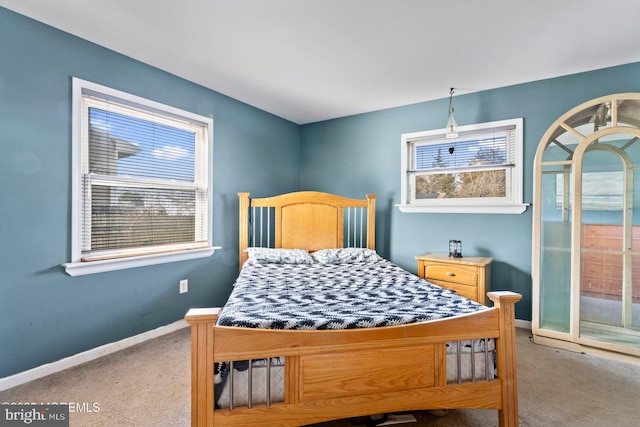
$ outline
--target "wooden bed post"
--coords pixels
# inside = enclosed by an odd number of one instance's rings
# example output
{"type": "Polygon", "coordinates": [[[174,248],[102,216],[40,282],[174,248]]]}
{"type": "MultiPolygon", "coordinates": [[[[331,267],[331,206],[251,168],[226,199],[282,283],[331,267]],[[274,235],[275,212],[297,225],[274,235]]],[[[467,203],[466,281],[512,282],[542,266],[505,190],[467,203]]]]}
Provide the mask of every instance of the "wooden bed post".
{"type": "Polygon", "coordinates": [[[496,339],[497,359],[497,372],[498,378],[501,382],[502,404],[502,409],[499,410],[499,427],[517,427],[519,423],[518,416],[518,406],[516,353],[515,318],[515,304],[523,297],[519,294],[506,291],[500,291],[498,292],[488,292],[488,297],[494,302],[494,306],[499,309],[500,325],[500,336],[496,339]]]}
{"type": "Polygon", "coordinates": [[[248,229],[249,219],[248,217],[249,213],[249,200],[250,192],[238,192],[237,194],[239,198],[239,269],[241,270],[244,263],[248,258],[248,254],[244,250],[248,247],[249,241],[248,229]]]}
{"type": "Polygon", "coordinates": [[[213,361],[214,347],[214,328],[220,312],[220,308],[195,308],[189,310],[184,319],[191,325],[191,427],[213,426],[214,396],[214,365],[213,361]]]}
{"type": "Polygon", "coordinates": [[[367,248],[370,249],[375,250],[375,207],[377,195],[366,195],[368,203],[367,210],[367,248]]]}

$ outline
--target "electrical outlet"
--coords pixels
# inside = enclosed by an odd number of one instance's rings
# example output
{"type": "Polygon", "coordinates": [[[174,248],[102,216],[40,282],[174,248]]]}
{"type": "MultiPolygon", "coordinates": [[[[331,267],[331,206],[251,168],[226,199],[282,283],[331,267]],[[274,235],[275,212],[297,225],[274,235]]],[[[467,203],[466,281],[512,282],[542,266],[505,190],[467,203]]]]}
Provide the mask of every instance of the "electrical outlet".
{"type": "Polygon", "coordinates": [[[180,280],[179,287],[179,291],[181,294],[184,293],[188,292],[188,280],[186,279],[182,279],[184,280],[180,280]]]}

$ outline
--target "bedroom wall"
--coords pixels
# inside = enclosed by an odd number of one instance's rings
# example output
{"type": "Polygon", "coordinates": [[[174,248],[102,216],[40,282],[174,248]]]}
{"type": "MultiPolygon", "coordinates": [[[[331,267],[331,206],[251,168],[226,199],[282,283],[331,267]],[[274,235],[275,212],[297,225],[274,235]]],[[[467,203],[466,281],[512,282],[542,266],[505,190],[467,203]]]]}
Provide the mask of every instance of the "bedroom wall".
{"type": "MultiPolygon", "coordinates": [[[[531,251],[532,215],[531,208],[519,215],[400,213],[395,205],[400,203],[400,137],[402,133],[443,128],[446,123],[448,108],[448,88],[443,88],[443,99],[306,125],[302,127],[301,188],[332,192],[351,197],[361,197],[366,193],[378,193],[377,218],[377,248],[382,255],[412,272],[418,272],[414,256],[423,252],[447,252],[449,239],[461,239],[465,256],[492,256],[492,290],[511,290],[523,294],[523,300],[516,305],[516,318],[531,321],[531,251]]],[[[458,90],[453,102],[458,125],[464,125],[520,117],[524,117],[524,202],[532,203],[533,163],[536,149],[545,131],[562,114],[585,101],[608,94],[640,91],[640,63],[633,64],[475,93],[464,94],[464,90],[458,90]]]]}
{"type": "Polygon", "coordinates": [[[238,272],[237,191],[249,191],[258,196],[298,190],[299,183],[300,130],[299,126],[197,85],[4,9],[0,8],[0,341],[0,378],[171,323],[182,318],[189,307],[222,305],[238,272]],[[70,259],[71,76],[81,78],[213,118],[214,122],[213,177],[213,241],[224,248],[208,258],[74,277],[67,276],[60,265],[70,259]],[[178,294],[179,279],[189,279],[189,293],[178,294]]]}

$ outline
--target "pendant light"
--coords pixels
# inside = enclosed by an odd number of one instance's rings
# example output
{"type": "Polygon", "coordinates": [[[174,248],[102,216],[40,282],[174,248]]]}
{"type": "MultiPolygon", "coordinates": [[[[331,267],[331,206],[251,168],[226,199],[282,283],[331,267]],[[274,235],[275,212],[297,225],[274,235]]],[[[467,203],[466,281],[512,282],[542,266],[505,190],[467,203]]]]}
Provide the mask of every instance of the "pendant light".
{"type": "Polygon", "coordinates": [[[446,127],[446,135],[445,133],[446,138],[458,138],[458,127],[453,114],[454,110],[452,106],[452,99],[454,92],[453,86],[450,90],[449,106],[448,121],[446,127]]]}

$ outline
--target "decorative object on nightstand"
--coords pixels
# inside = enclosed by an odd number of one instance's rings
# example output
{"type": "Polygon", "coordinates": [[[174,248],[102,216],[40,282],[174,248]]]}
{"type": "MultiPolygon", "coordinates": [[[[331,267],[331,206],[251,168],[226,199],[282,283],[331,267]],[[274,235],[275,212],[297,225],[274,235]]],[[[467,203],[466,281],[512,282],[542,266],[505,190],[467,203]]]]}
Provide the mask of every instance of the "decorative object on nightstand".
{"type": "Polygon", "coordinates": [[[462,256],[462,242],[459,240],[450,240],[449,243],[449,257],[457,258],[461,258],[462,256]]]}
{"type": "Polygon", "coordinates": [[[490,290],[490,266],[492,262],[492,257],[452,257],[447,254],[433,253],[424,253],[415,257],[418,262],[418,276],[438,285],[455,291],[460,295],[487,305],[486,293],[490,290]]]}

